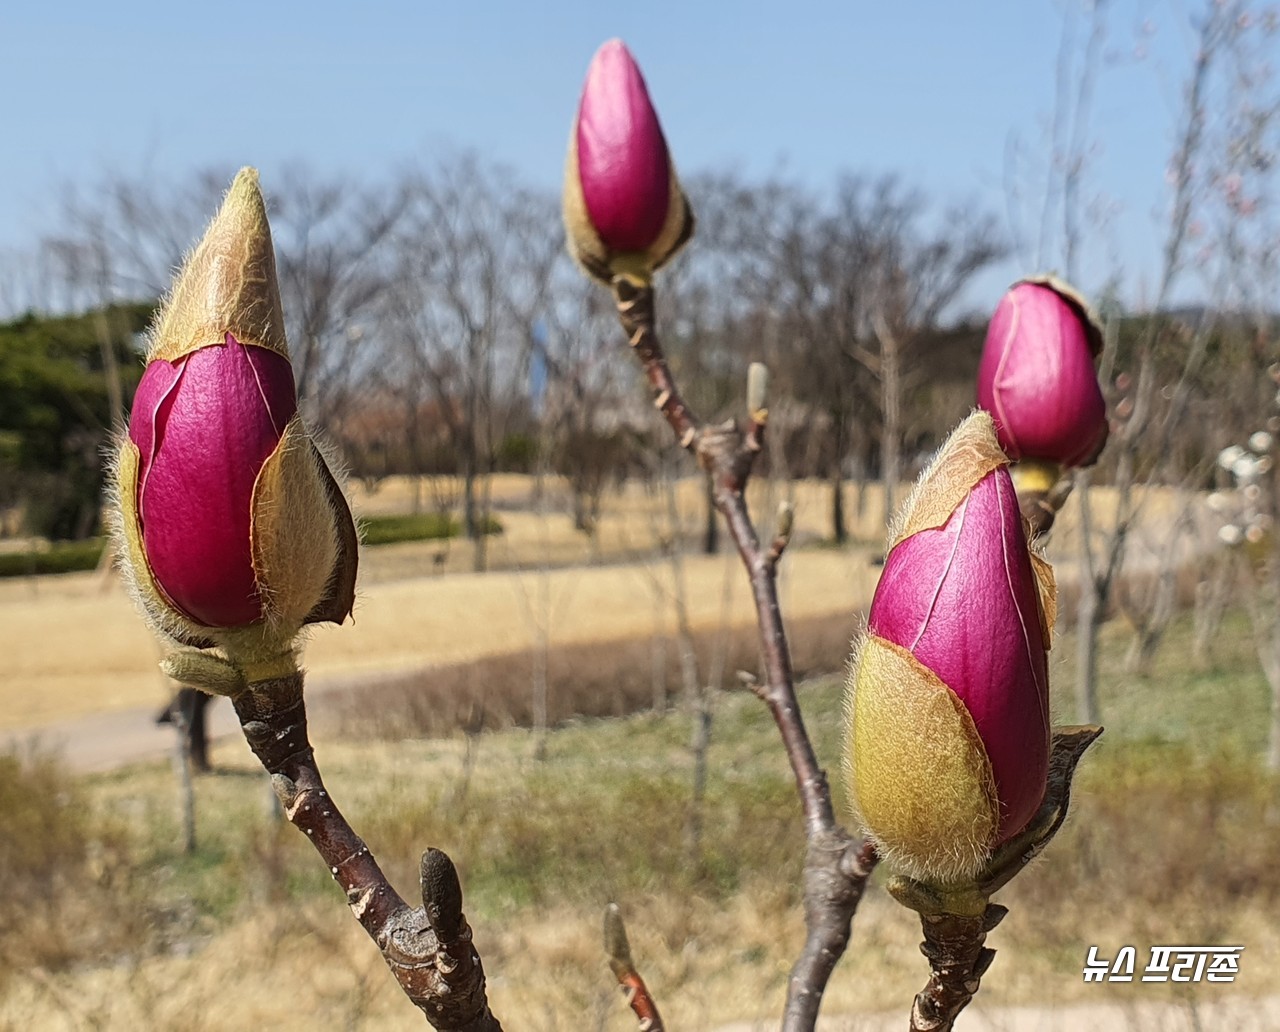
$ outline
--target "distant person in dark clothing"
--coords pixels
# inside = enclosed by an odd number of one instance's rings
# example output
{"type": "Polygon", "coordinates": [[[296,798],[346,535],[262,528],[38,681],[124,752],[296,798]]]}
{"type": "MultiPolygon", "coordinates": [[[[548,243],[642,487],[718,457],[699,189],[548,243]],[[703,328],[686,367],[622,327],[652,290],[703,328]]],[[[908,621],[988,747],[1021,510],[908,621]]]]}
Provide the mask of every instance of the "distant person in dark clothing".
{"type": "Polygon", "coordinates": [[[180,723],[186,734],[190,761],[193,771],[206,774],[210,769],[208,754],[208,738],[206,724],[206,710],[213,697],[202,691],[189,687],[181,687],[170,702],[157,716],[156,724],[180,723]]]}

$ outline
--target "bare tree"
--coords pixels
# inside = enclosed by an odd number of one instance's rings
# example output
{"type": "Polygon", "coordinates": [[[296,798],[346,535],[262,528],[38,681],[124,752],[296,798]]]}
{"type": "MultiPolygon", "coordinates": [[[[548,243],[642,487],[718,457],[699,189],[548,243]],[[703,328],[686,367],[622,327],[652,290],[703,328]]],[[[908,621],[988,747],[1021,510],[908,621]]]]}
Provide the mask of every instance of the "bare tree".
{"type": "Polygon", "coordinates": [[[554,203],[548,198],[515,185],[509,172],[484,166],[475,157],[462,157],[410,176],[406,216],[393,235],[394,261],[399,274],[388,298],[385,325],[396,345],[415,349],[434,393],[440,418],[445,421],[463,480],[463,516],[466,535],[475,543],[475,568],[486,568],[486,532],[490,517],[489,482],[510,409],[521,391],[533,320],[545,311],[554,268],[562,259],[554,203]]]}
{"type": "Polygon", "coordinates": [[[370,378],[380,357],[373,346],[377,306],[393,278],[388,242],[405,210],[408,198],[403,188],[366,187],[343,179],[321,179],[296,166],[282,176],[279,188],[273,191],[274,209],[272,219],[282,297],[291,322],[288,327],[300,405],[312,422],[327,428],[341,420],[359,387],[370,378]]]}
{"type": "Polygon", "coordinates": [[[855,354],[879,382],[881,421],[880,434],[885,526],[891,525],[896,511],[895,489],[900,480],[904,398],[919,389],[932,367],[920,346],[977,273],[1004,254],[991,215],[976,213],[970,205],[945,212],[938,229],[923,234],[915,225],[923,206],[917,197],[894,203],[890,186],[877,204],[882,228],[873,234],[876,244],[870,320],[873,334],[871,346],[856,346],[855,354]]]}
{"type": "MultiPolygon", "coordinates": [[[[1230,84],[1230,70],[1238,66],[1244,42],[1255,33],[1260,22],[1248,14],[1248,3],[1209,1],[1194,19],[1197,49],[1185,84],[1177,138],[1167,174],[1171,187],[1159,280],[1148,317],[1139,323],[1136,339],[1125,335],[1113,313],[1098,371],[1113,414],[1113,434],[1102,471],[1110,477],[1115,504],[1104,520],[1096,511],[1088,490],[1094,475],[1086,469],[1074,473],[1081,520],[1077,711],[1081,721],[1097,719],[1097,636],[1122,573],[1136,523],[1157,485],[1192,484],[1205,468],[1169,451],[1178,429],[1201,386],[1204,358],[1219,325],[1217,308],[1226,298],[1221,269],[1211,269],[1206,279],[1210,303],[1192,319],[1167,318],[1160,315],[1188,279],[1204,212],[1221,164],[1213,156],[1233,151],[1226,125],[1227,95],[1242,99],[1242,81],[1230,84]]],[[[1098,87],[1109,7],[1103,3],[1085,5],[1087,29],[1078,35],[1075,6],[1068,7],[1057,67],[1057,93],[1035,253],[1039,262],[1060,254],[1068,276],[1078,275],[1089,203],[1085,200],[1086,170],[1094,149],[1089,124],[1093,97],[1098,87]]],[[[1167,623],[1173,566],[1154,578],[1153,587],[1134,609],[1146,641],[1138,650],[1150,654],[1167,623]]],[[[1163,565],[1175,562],[1178,550],[1169,541],[1157,547],[1163,565]]],[[[1204,261],[1193,267],[1206,272],[1204,261]]]]}

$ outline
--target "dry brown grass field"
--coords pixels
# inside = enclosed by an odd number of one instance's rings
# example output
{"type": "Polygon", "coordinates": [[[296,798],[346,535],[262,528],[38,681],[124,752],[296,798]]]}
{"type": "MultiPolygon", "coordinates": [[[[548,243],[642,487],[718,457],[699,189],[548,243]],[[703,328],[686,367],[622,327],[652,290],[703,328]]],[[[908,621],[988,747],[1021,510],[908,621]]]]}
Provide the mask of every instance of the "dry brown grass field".
{"type": "MultiPolygon", "coordinates": [[[[749,692],[716,694],[704,839],[695,854],[684,844],[689,795],[688,717],[681,711],[564,723],[538,761],[528,730],[386,742],[321,731],[317,748],[330,788],[399,886],[410,889],[417,853],[430,843],[451,851],[462,868],[472,925],[487,965],[494,1004],[512,1030],[634,1029],[602,959],[598,928],[604,902],[617,899],[628,918],[635,952],[674,1029],[772,1028],[802,931],[795,886],[802,843],[794,794],[771,722],[749,692]]],[[[8,875],[0,902],[0,1027],[19,1029],[403,1029],[421,1028],[300,835],[268,815],[264,780],[241,742],[229,739],[215,750],[216,774],[197,782],[199,848],[189,857],[179,851],[176,785],[166,764],[143,765],[84,780],[10,762],[0,806],[14,835],[0,850],[8,875]]],[[[1249,998],[1272,993],[1280,945],[1273,919],[1280,897],[1275,782],[1259,775],[1266,688],[1249,665],[1244,620],[1235,613],[1223,633],[1216,666],[1197,673],[1186,664],[1187,621],[1180,621],[1151,678],[1134,682],[1120,673],[1126,636],[1114,624],[1104,637],[1104,712],[1111,729],[1083,769],[1072,821],[1046,857],[1001,896],[1012,912],[992,938],[1000,953],[979,998],[999,1029],[1073,1028],[1070,1006],[1106,1004],[1121,1008],[1125,1024],[1089,1026],[1133,1032],[1184,1027],[1150,1009],[1155,1003],[1201,1022],[1186,1029],[1259,1029],[1249,998]],[[1079,974],[1088,944],[1241,943],[1247,947],[1238,981],[1228,986],[1085,986],[1079,974]],[[1031,1007],[1039,1022],[1061,1009],[1065,1025],[998,1024],[1008,1006],[1031,1007]],[[1229,1025],[1215,1023],[1228,1003],[1245,1013],[1229,1025]]],[[[877,879],[856,919],[854,944],[831,984],[827,1014],[900,1016],[925,975],[914,918],[889,900],[877,879]]],[[[800,695],[822,760],[838,769],[841,687],[827,678],[807,683],[800,695]]],[[[1070,679],[1070,640],[1053,665],[1058,682],[1070,679]]],[[[844,1022],[833,1027],[866,1032],[895,1024],[844,1022]]]]}
{"type": "MultiPolygon", "coordinates": [[[[667,527],[664,503],[633,487],[608,498],[595,541],[574,532],[564,513],[539,514],[528,478],[500,477],[493,491],[504,533],[489,542],[493,573],[473,574],[468,544],[424,542],[367,549],[356,625],[317,631],[305,657],[315,685],[327,688],[317,722],[318,754],[333,793],[403,890],[411,889],[416,856],[429,844],[445,848],[458,860],[495,1007],[513,1030],[634,1029],[600,955],[599,923],[606,900],[623,905],[637,957],[673,1029],[772,1028],[802,931],[796,887],[802,841],[794,792],[768,715],[748,692],[716,691],[704,838],[695,852],[688,847],[689,717],[678,708],[649,713],[656,670],[668,705],[678,697],[669,565],[654,549],[667,527]],[[531,656],[538,619],[549,628],[552,732],[539,761],[528,726],[531,656]]],[[[216,744],[215,774],[197,781],[198,850],[180,852],[176,784],[164,763],[76,779],[52,758],[0,755],[0,1029],[392,1029],[421,1027],[299,835],[269,816],[266,785],[239,738],[216,744]]],[[[1013,912],[993,938],[1001,954],[979,997],[994,1030],[1030,1027],[1000,1008],[1024,1005],[1046,1020],[1058,1008],[1107,1002],[1130,1016],[1119,1026],[1089,1018],[1094,1029],[1218,1028],[1226,1001],[1249,1011],[1228,1027],[1252,1029],[1249,998],[1276,991],[1267,974],[1280,962],[1277,786],[1259,773],[1267,697],[1240,614],[1233,614],[1207,670],[1188,664],[1188,620],[1179,622],[1147,679],[1124,673],[1125,627],[1113,620],[1103,642],[1105,742],[1086,761],[1073,821],[1047,857],[1005,894],[1013,912]],[[1247,945],[1238,983],[1176,992],[1167,987],[1084,986],[1079,972],[1087,947],[1194,941],[1247,945]]],[[[32,728],[61,717],[160,703],[169,689],[156,670],[157,649],[115,582],[86,574],[0,583],[0,642],[8,661],[0,692],[0,728],[32,728]]],[[[850,547],[824,547],[827,496],[822,484],[763,485],[753,500],[766,515],[788,493],[799,507],[795,544],[783,564],[782,595],[799,667],[814,676],[839,669],[878,572],[871,562],[882,538],[879,490],[868,489],[850,547]]],[[[898,1026],[925,973],[914,922],[875,883],[856,921],[854,945],[831,983],[826,1013],[868,1016],[832,1027],[865,1032],[898,1026]]],[[[717,655],[726,671],[755,667],[750,606],[735,556],[685,556],[686,597],[703,671],[717,655]]],[[[807,719],[825,765],[839,770],[841,689],[836,678],[818,676],[801,691],[807,719]]],[[[393,480],[355,500],[364,514],[404,512],[411,504],[412,485],[393,480]]],[[[700,483],[680,484],[678,536],[693,541],[702,525],[700,483]]],[[[1069,721],[1070,636],[1053,653],[1059,707],[1069,721]]],[[[1069,572],[1076,523],[1068,507],[1050,550],[1069,572]]],[[[1146,512],[1156,527],[1173,502],[1157,495],[1146,512]]]]}
{"type": "MultiPolygon", "coordinates": [[[[492,573],[472,574],[472,546],[466,542],[412,542],[365,549],[354,625],[316,629],[305,653],[307,667],[315,681],[349,685],[526,650],[534,644],[539,623],[546,624],[552,649],[651,639],[672,632],[671,575],[655,544],[671,533],[665,502],[633,484],[607,497],[595,539],[575,531],[565,513],[535,511],[531,477],[496,476],[492,494],[504,532],[488,542],[492,573]],[[547,598],[546,614],[539,609],[538,598],[547,598]]],[[[103,711],[162,704],[171,689],[157,669],[158,648],[113,575],[69,574],[52,577],[0,580],[0,652],[7,660],[0,686],[0,730],[31,729],[51,721],[103,711]]],[[[805,482],[786,485],[762,481],[753,486],[752,505],[766,534],[779,501],[790,497],[798,510],[794,543],[782,567],[781,592],[785,616],[798,623],[844,619],[850,635],[875,586],[877,571],[870,561],[883,547],[882,498],[878,484],[849,492],[851,546],[842,550],[818,546],[827,532],[828,491],[824,484],[805,482]]],[[[704,633],[723,625],[746,629],[754,620],[747,585],[734,556],[688,556],[683,563],[691,625],[704,633]]],[[[355,510],[370,515],[409,511],[414,490],[404,479],[391,478],[371,494],[354,484],[355,510]]],[[[678,535],[695,543],[703,521],[701,482],[690,479],[678,484],[678,535]]],[[[1074,555],[1074,505],[1069,503],[1051,544],[1051,557],[1074,555]]],[[[1170,503],[1161,495],[1148,509],[1148,517],[1161,515],[1170,503]]],[[[836,670],[844,657],[836,651],[825,666],[836,670]]],[[[1103,513],[1110,503],[1105,492],[1096,492],[1103,513]]],[[[564,499],[552,484],[552,502],[564,499]]],[[[804,665],[821,665],[814,655],[804,665]]]]}

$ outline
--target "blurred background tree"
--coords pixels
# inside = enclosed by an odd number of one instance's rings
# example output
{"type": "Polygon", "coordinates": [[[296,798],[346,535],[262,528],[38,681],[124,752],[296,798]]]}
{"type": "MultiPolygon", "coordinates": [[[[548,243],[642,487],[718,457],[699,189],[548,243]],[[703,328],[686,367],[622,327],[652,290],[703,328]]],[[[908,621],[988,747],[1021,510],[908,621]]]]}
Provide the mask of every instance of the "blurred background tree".
{"type": "Polygon", "coordinates": [[[81,539],[101,532],[102,453],[111,429],[113,390],[130,397],[141,372],[137,341],[150,319],[154,306],[149,301],[111,306],[77,316],[44,317],[33,314],[0,325],[0,511],[8,510],[15,529],[51,539],[81,539]],[[111,364],[120,377],[119,387],[113,386],[111,364]]]}

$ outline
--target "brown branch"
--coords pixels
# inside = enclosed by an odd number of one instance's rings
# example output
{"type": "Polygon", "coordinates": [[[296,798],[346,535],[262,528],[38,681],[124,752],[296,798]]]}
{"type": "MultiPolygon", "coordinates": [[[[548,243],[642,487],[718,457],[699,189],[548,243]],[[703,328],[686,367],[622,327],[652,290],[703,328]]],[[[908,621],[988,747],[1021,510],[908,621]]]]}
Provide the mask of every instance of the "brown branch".
{"type": "Polygon", "coordinates": [[[653,287],[619,276],[612,281],[619,319],[654,391],[656,403],[683,447],[694,449],[701,466],[712,475],[715,506],[724,518],[749,576],[760,632],[765,680],[754,689],[768,707],[778,728],[796,782],[805,821],[807,848],[802,880],[807,932],[804,948],[790,975],[783,1027],[784,1032],[813,1030],[829,976],[847,946],[852,918],[877,857],[870,843],[857,841],[836,822],[826,775],[819,763],[806,730],[795,693],[793,671],[776,588],[776,562],[782,548],[762,550],[746,501],[745,489],[765,430],[763,421],[754,418],[745,432],[733,421],[712,428],[701,424],[680,395],[656,334],[653,287]]]}
{"type": "Polygon", "coordinates": [[[898,876],[889,883],[889,892],[900,902],[920,913],[925,939],[920,949],[930,962],[931,975],[927,985],[915,998],[911,1013],[910,1032],[951,1032],[955,1019],[979,989],[981,979],[995,958],[995,951],[984,946],[986,934],[996,927],[1008,911],[1005,907],[990,903],[990,898],[1039,855],[1064,824],[1069,809],[1071,787],[1075,769],[1085,750],[1100,736],[1103,728],[1093,725],[1055,727],[1045,796],[1040,808],[1024,830],[997,849],[972,885],[935,886],[898,876]]]}
{"type": "Polygon", "coordinates": [[[1046,535],[1052,527],[1056,518],[1072,492],[1075,484],[1074,471],[1066,470],[1048,490],[1030,490],[1019,492],[1018,497],[1022,514],[1030,528],[1029,539],[1033,541],[1046,535]]]}
{"type": "Polygon", "coordinates": [[[634,964],[624,923],[618,905],[611,902],[606,909],[604,917],[604,944],[611,968],[630,1007],[638,1019],[640,1032],[664,1032],[665,1027],[649,990],[634,964]]]}
{"type": "Polygon", "coordinates": [[[699,423],[681,396],[667,363],[656,333],[653,291],[651,285],[638,283],[619,275],[612,283],[619,318],[628,336],[629,342],[640,361],[655,395],[655,405],[666,418],[682,447],[689,448],[693,446],[699,423]]]}
{"type": "Polygon", "coordinates": [[[986,933],[995,927],[1007,912],[1006,908],[991,903],[979,917],[950,914],[928,914],[920,916],[925,938],[920,950],[930,961],[932,975],[926,988],[916,996],[911,1013],[910,1032],[950,1032],[955,1019],[978,991],[981,978],[995,957],[995,951],[984,946],[986,933]]]}
{"type": "Polygon", "coordinates": [[[429,849],[422,859],[423,908],[411,908],[389,883],[369,850],[345,819],[325,789],[309,742],[301,672],[289,676],[255,683],[232,700],[250,748],[271,775],[273,786],[288,818],[309,839],[344,892],[354,916],[376,944],[402,989],[434,1028],[454,1032],[501,1032],[501,1027],[488,1008],[482,963],[471,942],[471,932],[462,912],[462,895],[454,864],[440,850],[429,849]]]}

